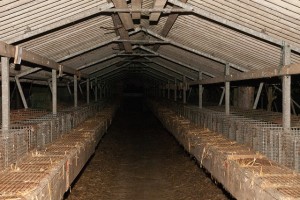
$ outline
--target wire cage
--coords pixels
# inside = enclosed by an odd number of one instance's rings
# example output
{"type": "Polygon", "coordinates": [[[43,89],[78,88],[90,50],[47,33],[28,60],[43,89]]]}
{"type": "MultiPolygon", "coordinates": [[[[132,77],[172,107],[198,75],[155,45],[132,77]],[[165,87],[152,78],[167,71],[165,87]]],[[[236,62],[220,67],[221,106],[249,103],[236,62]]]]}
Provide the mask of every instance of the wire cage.
{"type": "Polygon", "coordinates": [[[221,134],[230,139],[236,141],[264,154],[270,159],[300,172],[300,146],[299,142],[300,136],[300,118],[296,116],[293,116],[292,121],[293,128],[287,132],[284,132],[281,123],[281,117],[280,113],[269,112],[261,110],[243,110],[236,108],[232,108],[230,115],[225,115],[223,106],[217,106],[199,109],[195,107],[178,105],[178,107],[174,104],[167,106],[172,109],[179,115],[182,113],[184,117],[190,119],[195,124],[203,128],[207,128],[214,132],[221,134]]]}

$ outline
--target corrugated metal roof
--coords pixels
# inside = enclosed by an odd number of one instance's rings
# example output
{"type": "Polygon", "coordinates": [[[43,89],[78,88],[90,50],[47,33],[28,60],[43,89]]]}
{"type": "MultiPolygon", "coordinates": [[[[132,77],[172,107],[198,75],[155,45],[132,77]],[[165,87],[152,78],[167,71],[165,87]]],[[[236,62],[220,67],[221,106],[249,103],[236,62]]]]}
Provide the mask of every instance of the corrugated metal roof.
{"type": "MultiPolygon", "coordinates": [[[[91,0],[87,1],[73,0],[48,1],[44,0],[25,0],[19,1],[9,0],[0,2],[0,41],[17,44],[33,52],[63,63],[70,67],[77,68],[115,54],[119,52],[117,44],[108,42],[116,38],[116,34],[110,13],[100,13],[100,8],[107,9],[109,5],[106,0],[91,0]]],[[[281,63],[281,47],[253,36],[249,33],[239,31],[233,27],[225,25],[195,14],[187,13],[179,16],[166,38],[197,51],[239,66],[246,70],[257,70],[272,67],[277,68],[281,63]]],[[[253,30],[295,46],[300,47],[300,5],[298,1],[236,0],[189,0],[186,4],[210,13],[223,19],[253,30]]],[[[224,74],[224,64],[171,45],[160,45],[158,53],[181,63],[177,64],[160,57],[148,57],[154,61],[178,70],[183,73],[194,73],[196,78],[199,72],[187,70],[184,65],[217,76],[224,74]]],[[[158,22],[150,22],[145,15],[135,27],[142,26],[160,35],[167,21],[169,14],[162,14],[158,22]]],[[[89,73],[123,59],[125,57],[115,57],[81,70],[89,73]]],[[[136,40],[155,39],[146,31],[132,35],[129,39],[136,40]]],[[[148,9],[153,7],[153,0],[143,0],[142,8],[148,9]]],[[[300,62],[300,53],[293,52],[291,58],[293,63],[300,62]]],[[[172,8],[172,4],[168,3],[165,8],[172,8]]],[[[144,45],[151,49],[153,45],[144,45]]],[[[237,69],[231,72],[238,73],[237,69]]],[[[135,52],[141,51],[137,48],[135,52]]]]}

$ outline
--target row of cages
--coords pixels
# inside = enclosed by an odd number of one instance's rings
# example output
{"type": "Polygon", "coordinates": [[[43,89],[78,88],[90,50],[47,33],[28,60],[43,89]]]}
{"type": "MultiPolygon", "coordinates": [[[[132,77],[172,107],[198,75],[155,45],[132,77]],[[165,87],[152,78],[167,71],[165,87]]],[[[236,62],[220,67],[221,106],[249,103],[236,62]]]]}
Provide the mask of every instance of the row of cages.
{"type": "MultiPolygon", "coordinates": [[[[284,131],[282,125],[267,120],[273,119],[278,121],[278,113],[274,113],[259,111],[242,111],[237,109],[229,115],[226,115],[221,108],[214,107],[212,108],[204,108],[200,109],[196,107],[179,105],[177,104],[168,102],[164,105],[170,107],[179,115],[185,117],[195,124],[202,127],[207,128],[241,144],[245,144],[250,148],[263,154],[270,159],[297,171],[300,172],[300,126],[292,128],[288,131],[284,131]],[[255,119],[257,115],[257,119],[255,119]]],[[[295,119],[294,124],[297,122],[295,119]]]]}
{"type": "Polygon", "coordinates": [[[0,171],[9,168],[15,167],[22,159],[26,154],[44,149],[46,145],[52,143],[62,135],[67,133],[91,116],[100,111],[104,106],[104,102],[99,102],[74,108],[70,108],[59,112],[58,114],[54,115],[47,112],[28,109],[16,111],[12,111],[11,116],[14,116],[15,113],[19,113],[20,117],[16,120],[12,121],[9,132],[0,130],[0,171]]]}

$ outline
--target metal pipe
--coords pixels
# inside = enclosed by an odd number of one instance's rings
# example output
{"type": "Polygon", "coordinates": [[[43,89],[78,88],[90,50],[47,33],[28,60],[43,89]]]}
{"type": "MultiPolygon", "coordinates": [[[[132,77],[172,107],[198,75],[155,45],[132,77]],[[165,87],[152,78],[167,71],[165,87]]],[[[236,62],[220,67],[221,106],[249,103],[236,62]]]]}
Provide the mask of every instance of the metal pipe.
{"type": "Polygon", "coordinates": [[[52,114],[55,115],[57,114],[57,79],[56,70],[52,70],[52,114]]]}
{"type": "Polygon", "coordinates": [[[17,85],[19,93],[21,97],[22,102],[25,109],[29,108],[28,107],[24,94],[23,89],[22,88],[18,77],[15,77],[15,81],[17,85]]]}
{"type": "Polygon", "coordinates": [[[77,91],[78,84],[77,75],[74,75],[74,107],[76,108],[78,105],[78,89],[77,91]]]}
{"type": "MultiPolygon", "coordinates": [[[[231,82],[227,81],[225,83],[225,114],[228,115],[230,114],[230,83],[231,82]]],[[[225,69],[225,75],[229,75],[229,72],[230,68],[229,64],[226,64],[225,69]]]]}
{"type": "Polygon", "coordinates": [[[255,100],[253,107],[253,109],[256,109],[258,104],[258,102],[260,98],[262,90],[264,84],[262,81],[259,86],[257,94],[255,100]]]}
{"type": "Polygon", "coordinates": [[[7,57],[1,57],[1,79],[2,97],[2,131],[7,132],[10,128],[10,89],[9,70],[9,58],[7,57]]]}
{"type": "Polygon", "coordinates": [[[87,94],[86,94],[87,96],[86,101],[87,99],[87,104],[91,103],[90,102],[90,81],[91,80],[87,79],[86,84],[86,90],[87,94]]]}

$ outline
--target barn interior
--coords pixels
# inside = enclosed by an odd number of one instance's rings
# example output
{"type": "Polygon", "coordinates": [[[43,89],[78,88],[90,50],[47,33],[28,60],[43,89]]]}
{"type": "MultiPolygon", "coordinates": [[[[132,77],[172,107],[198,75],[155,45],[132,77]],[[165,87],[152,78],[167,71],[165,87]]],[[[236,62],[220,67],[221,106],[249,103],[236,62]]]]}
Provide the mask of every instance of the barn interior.
{"type": "Polygon", "coordinates": [[[296,0],[287,1],[251,0],[73,0],[6,0],[0,3],[1,107],[0,156],[0,199],[58,200],[63,199],[262,199],[300,199],[300,102],[300,19],[300,2],[296,0]]]}

